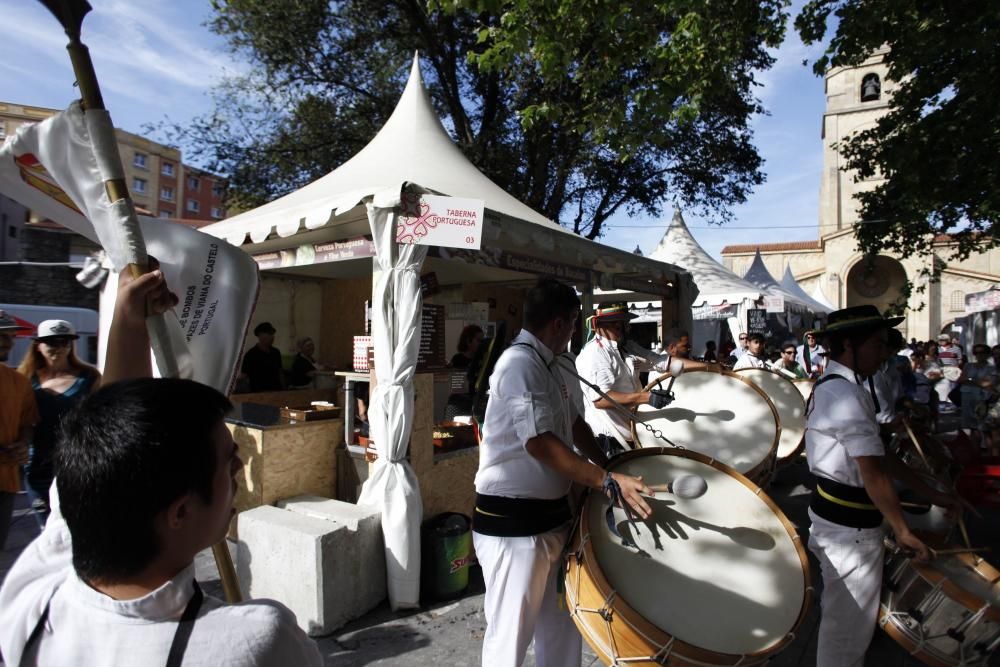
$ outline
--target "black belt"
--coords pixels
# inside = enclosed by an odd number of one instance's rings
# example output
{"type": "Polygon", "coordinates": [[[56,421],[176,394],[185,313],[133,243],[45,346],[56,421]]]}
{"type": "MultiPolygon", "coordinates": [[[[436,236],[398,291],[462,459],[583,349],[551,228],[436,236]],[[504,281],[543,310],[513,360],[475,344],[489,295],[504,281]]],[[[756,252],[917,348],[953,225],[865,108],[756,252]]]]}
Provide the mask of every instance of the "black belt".
{"type": "Polygon", "coordinates": [[[874,528],[880,526],[883,518],[881,513],[874,504],[863,487],[854,487],[825,478],[816,477],[816,485],[811,498],[810,507],[816,515],[828,521],[844,526],[856,528],[874,528]]]}
{"type": "Polygon", "coordinates": [[[570,521],[572,517],[567,496],[556,499],[515,498],[477,494],[472,526],[473,531],[485,535],[504,537],[532,536],[550,531],[570,521]]]}

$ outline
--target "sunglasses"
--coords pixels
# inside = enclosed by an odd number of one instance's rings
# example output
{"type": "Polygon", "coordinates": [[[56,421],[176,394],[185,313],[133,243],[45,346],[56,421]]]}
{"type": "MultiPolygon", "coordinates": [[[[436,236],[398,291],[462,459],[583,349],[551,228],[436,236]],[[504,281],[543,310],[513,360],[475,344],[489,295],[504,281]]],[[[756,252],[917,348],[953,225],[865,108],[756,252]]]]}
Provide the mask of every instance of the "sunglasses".
{"type": "Polygon", "coordinates": [[[746,336],[740,336],[739,339],[740,341],[744,341],[748,339],[747,338],[746,336]]]}
{"type": "Polygon", "coordinates": [[[795,350],[786,350],[782,351],[782,354],[791,355],[795,354],[795,350]]]}
{"type": "Polygon", "coordinates": [[[64,347],[68,346],[72,344],[73,339],[69,338],[46,338],[42,339],[38,339],[40,343],[43,343],[50,347],[64,347]]]}

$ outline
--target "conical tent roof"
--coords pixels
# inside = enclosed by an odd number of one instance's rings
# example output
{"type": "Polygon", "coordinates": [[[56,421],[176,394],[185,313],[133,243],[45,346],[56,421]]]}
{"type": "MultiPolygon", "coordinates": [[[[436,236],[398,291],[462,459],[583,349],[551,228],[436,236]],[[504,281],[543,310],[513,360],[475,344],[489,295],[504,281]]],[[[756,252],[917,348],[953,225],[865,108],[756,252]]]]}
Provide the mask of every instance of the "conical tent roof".
{"type": "Polygon", "coordinates": [[[797,282],[791,272],[790,266],[787,266],[780,285],[786,291],[800,298],[811,308],[814,313],[829,313],[832,309],[814,299],[809,295],[805,291],[797,282]]]}
{"type": "Polygon", "coordinates": [[[419,57],[415,55],[408,81],[393,113],[375,137],[357,154],[332,172],[289,194],[257,208],[205,227],[201,230],[242,245],[247,233],[254,242],[263,242],[273,231],[282,237],[296,234],[303,220],[307,229],[322,227],[335,215],[351,209],[366,196],[387,190],[398,190],[405,182],[412,182],[431,191],[443,194],[484,200],[486,208],[528,222],[570,233],[513,197],[483,174],[468,160],[446,132],[433,108],[420,74],[419,57]]]}
{"type": "Polygon", "coordinates": [[[660,242],[650,255],[653,259],[682,266],[691,273],[699,292],[693,307],[704,305],[737,304],[746,299],[755,301],[761,296],[761,290],[752,284],[741,279],[710,256],[698,243],[691,234],[684,221],[680,209],[675,208],[672,220],[660,242]]]}
{"type": "Polygon", "coordinates": [[[827,298],[820,287],[818,281],[811,295],[812,298],[825,307],[830,313],[837,309],[827,298]]]}
{"type": "Polygon", "coordinates": [[[798,310],[806,309],[811,310],[810,306],[802,299],[790,293],[779,285],[764,264],[760,251],[757,249],[753,262],[743,278],[745,280],[756,286],[770,296],[782,297],[787,305],[792,305],[798,310]]]}

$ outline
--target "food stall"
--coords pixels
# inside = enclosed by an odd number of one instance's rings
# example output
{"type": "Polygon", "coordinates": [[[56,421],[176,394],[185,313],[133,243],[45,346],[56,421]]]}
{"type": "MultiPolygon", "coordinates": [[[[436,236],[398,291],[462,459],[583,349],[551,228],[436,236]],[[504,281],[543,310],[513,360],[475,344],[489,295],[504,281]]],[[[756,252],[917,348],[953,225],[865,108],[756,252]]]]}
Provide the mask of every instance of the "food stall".
{"type": "MultiPolygon", "coordinates": [[[[354,337],[366,335],[369,311],[376,369],[371,373],[372,427],[376,456],[363,492],[383,503],[383,529],[390,558],[390,600],[414,596],[414,544],[419,555],[419,518],[444,511],[471,512],[474,500],[473,478],[478,467],[478,447],[455,426],[441,427],[447,400],[452,391],[469,391],[445,364],[456,334],[466,322],[483,323],[489,333],[505,331],[508,342],[520,328],[522,295],[541,276],[555,277],[575,285],[589,311],[595,288],[625,290],[636,300],[661,302],[664,326],[689,326],[691,301],[695,293],[690,274],[676,266],[589,241],[571,233],[522,204],[473,167],[448,136],[432,108],[415,60],[409,81],[393,114],[369,145],[334,172],[274,202],[202,229],[241,247],[256,259],[262,271],[262,298],[254,321],[271,321],[279,331],[279,347],[296,335],[312,335],[321,362],[345,372],[354,369],[354,337]],[[412,193],[419,196],[436,193],[482,201],[483,215],[475,224],[482,241],[474,247],[409,246],[395,242],[395,223],[402,214],[402,199],[412,193]],[[374,489],[394,475],[400,489],[397,496],[374,489]],[[457,436],[465,446],[445,444],[444,432],[457,436]],[[309,321],[313,330],[299,333],[301,323],[309,321]],[[291,330],[281,339],[282,321],[291,330]]],[[[353,445],[349,432],[344,446],[353,445]]]]}

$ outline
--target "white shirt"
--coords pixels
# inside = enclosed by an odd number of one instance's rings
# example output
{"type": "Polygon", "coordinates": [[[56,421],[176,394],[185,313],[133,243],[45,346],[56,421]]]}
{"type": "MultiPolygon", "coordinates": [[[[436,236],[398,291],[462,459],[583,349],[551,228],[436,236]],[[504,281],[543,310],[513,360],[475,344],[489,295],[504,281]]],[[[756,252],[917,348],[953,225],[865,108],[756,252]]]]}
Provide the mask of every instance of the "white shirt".
{"type": "Polygon", "coordinates": [[[735,371],[750,368],[758,368],[767,369],[768,365],[766,361],[749,352],[740,357],[732,369],[735,371]]]}
{"type": "Polygon", "coordinates": [[[559,371],[552,351],[530,332],[522,329],[509,348],[501,355],[490,378],[490,396],[485,417],[479,467],[475,480],[476,492],[491,495],[521,498],[554,499],[567,495],[570,485],[570,480],[527,453],[526,446],[528,440],[548,431],[572,449],[572,425],[576,416],[583,413],[583,405],[573,405],[574,395],[564,374],[559,371]]]}
{"type": "MultiPolygon", "coordinates": [[[[670,355],[653,353],[629,342],[624,346],[624,357],[619,351],[619,343],[597,335],[582,350],[576,361],[576,367],[579,375],[595,385],[604,392],[634,393],[643,390],[637,373],[648,371],[664,372],[669,369],[670,355]]],[[[631,422],[616,409],[600,409],[593,404],[602,397],[590,387],[579,382],[584,397],[585,419],[596,435],[604,435],[614,438],[616,432],[626,441],[632,441],[631,422]]]]}
{"type": "MultiPolygon", "coordinates": [[[[818,370],[822,374],[825,364],[825,358],[819,355],[827,350],[821,345],[817,344],[814,348],[809,348],[810,356],[810,370],[814,373],[818,370]]],[[[801,368],[806,371],[805,357],[804,353],[806,345],[797,345],[796,359],[801,368]]]]}
{"type": "Polygon", "coordinates": [[[831,359],[823,376],[839,375],[847,380],[832,379],[816,385],[813,391],[809,413],[807,417],[806,446],[807,459],[810,470],[813,474],[856,487],[863,487],[863,481],[855,458],[862,456],[883,456],[885,452],[875,417],[875,407],[867,387],[858,383],[853,371],[831,359]]]}
{"type": "Polygon", "coordinates": [[[880,424],[887,424],[893,421],[896,415],[896,403],[902,395],[902,381],[894,359],[883,363],[872,378],[878,403],[879,410],[876,415],[876,421],[880,424]]]}
{"type": "MultiPolygon", "coordinates": [[[[117,601],[99,592],[78,578],[72,566],[70,532],[58,509],[58,498],[54,485],[51,494],[53,510],[42,534],[27,547],[10,570],[0,591],[0,648],[8,665],[19,665],[27,638],[50,599],[48,623],[25,664],[106,666],[165,664],[180,617],[193,594],[194,564],[150,594],[134,600],[117,601]]],[[[206,595],[192,629],[183,662],[184,666],[251,665],[282,667],[289,665],[324,665],[317,646],[296,624],[295,614],[279,603],[267,599],[231,605],[206,595]]],[[[123,530],[122,539],[129,539],[127,532],[123,530]]]]}

